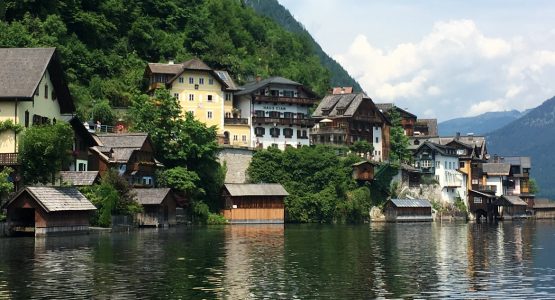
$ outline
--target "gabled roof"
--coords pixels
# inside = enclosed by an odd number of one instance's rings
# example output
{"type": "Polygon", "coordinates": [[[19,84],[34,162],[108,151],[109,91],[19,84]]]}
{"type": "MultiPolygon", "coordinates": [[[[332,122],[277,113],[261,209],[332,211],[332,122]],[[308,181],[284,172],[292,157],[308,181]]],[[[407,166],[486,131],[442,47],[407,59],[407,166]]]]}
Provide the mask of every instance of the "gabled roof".
{"type": "Polygon", "coordinates": [[[290,85],[301,86],[303,85],[299,83],[283,77],[279,77],[275,76],[277,77],[272,77],[258,81],[251,81],[240,87],[241,91],[237,92],[236,95],[244,95],[249,94],[266,86],[266,85],[273,84],[277,84],[290,85]]]}
{"type": "Polygon", "coordinates": [[[100,176],[98,171],[61,171],[60,174],[62,181],[71,185],[76,186],[88,186],[92,185],[99,180],[100,176]]]}
{"type": "Polygon", "coordinates": [[[496,196],[495,195],[482,192],[475,190],[470,189],[469,192],[477,194],[481,196],[483,196],[489,198],[496,198],[496,196]]]}
{"type": "Polygon", "coordinates": [[[508,156],[502,158],[502,161],[511,165],[520,165],[522,169],[523,168],[531,168],[531,159],[530,157],[516,156],[508,156]]]}
{"type": "Polygon", "coordinates": [[[142,148],[145,143],[149,139],[147,133],[142,133],[138,132],[136,133],[115,133],[99,134],[98,137],[104,147],[113,148],[133,148],[138,149],[142,148]]]}
{"type": "Polygon", "coordinates": [[[353,117],[361,105],[366,102],[373,106],[380,119],[385,123],[390,124],[389,120],[385,116],[375,105],[370,97],[367,96],[363,93],[355,93],[353,94],[336,94],[338,95],[330,94],[325,96],[320,102],[312,116],[314,118],[326,118],[349,117],[353,117]]]}
{"type": "Polygon", "coordinates": [[[65,211],[81,211],[96,210],[96,207],[82,194],[74,187],[27,187],[15,195],[5,206],[6,208],[10,205],[23,194],[26,193],[38,203],[46,212],[65,211]]]}
{"type": "Polygon", "coordinates": [[[227,84],[217,73],[201,60],[197,58],[193,58],[180,64],[182,67],[181,71],[175,74],[175,76],[170,79],[166,84],[170,84],[177,79],[180,75],[186,71],[190,70],[197,71],[204,71],[209,73],[221,84],[224,89],[228,89],[229,87],[227,84]]]}
{"type": "Polygon", "coordinates": [[[136,198],[138,203],[142,205],[157,205],[161,204],[166,197],[171,193],[171,188],[144,188],[142,189],[136,189],[132,190],[136,193],[136,198]]]}
{"type": "Polygon", "coordinates": [[[174,64],[154,63],[148,63],[147,69],[148,68],[149,69],[151,73],[163,74],[167,74],[174,75],[180,73],[184,67],[180,64],[174,64]]]}
{"type": "Polygon", "coordinates": [[[511,165],[507,163],[485,163],[483,164],[482,165],[482,169],[485,174],[492,176],[508,176],[510,172],[511,165]]]}
{"type": "Polygon", "coordinates": [[[425,141],[424,143],[419,146],[416,150],[416,152],[419,152],[423,147],[427,147],[434,151],[435,151],[444,156],[457,156],[454,148],[447,146],[434,143],[429,141],[425,141]],[[451,151],[454,153],[449,153],[449,151],[451,151]]]}
{"type": "Polygon", "coordinates": [[[32,100],[37,89],[46,71],[50,73],[50,79],[53,85],[60,107],[60,111],[64,114],[74,112],[75,108],[72,98],[67,85],[64,80],[63,70],[55,48],[0,48],[0,99],[9,99],[10,101],[16,98],[20,100],[32,100]]]}
{"type": "Polygon", "coordinates": [[[417,116],[409,112],[408,111],[396,106],[392,103],[375,103],[376,107],[386,114],[393,108],[395,108],[401,115],[402,116],[404,115],[413,118],[417,118],[417,116]]]}
{"type": "Polygon", "coordinates": [[[407,207],[405,208],[412,207],[431,208],[432,206],[430,202],[428,200],[424,199],[392,199],[390,200],[393,205],[397,207],[407,207]]]}
{"type": "Polygon", "coordinates": [[[497,205],[502,205],[506,204],[518,206],[527,206],[527,203],[523,201],[520,197],[516,196],[510,196],[504,195],[494,203],[497,205]]]}
{"type": "Polygon", "coordinates": [[[174,81],[184,72],[188,70],[209,72],[225,89],[230,90],[235,90],[236,88],[235,84],[229,75],[226,71],[218,71],[221,72],[225,72],[231,80],[231,83],[229,80],[225,80],[214,70],[201,60],[197,58],[193,58],[181,63],[148,63],[145,73],[146,74],[149,72],[153,74],[164,74],[173,75],[171,79],[166,84],[170,84],[174,81]],[[233,84],[233,87],[229,85],[229,84],[233,84]]]}
{"type": "Polygon", "coordinates": [[[281,184],[225,184],[224,187],[229,193],[232,196],[289,196],[288,192],[285,190],[281,184]]]}
{"type": "Polygon", "coordinates": [[[334,87],[332,90],[332,94],[338,94],[353,93],[353,87],[334,87]]]}
{"type": "Polygon", "coordinates": [[[234,81],[227,71],[223,70],[216,70],[214,71],[219,78],[226,83],[227,87],[228,87],[227,90],[231,91],[235,91],[239,90],[239,88],[234,81]]]}
{"type": "Polygon", "coordinates": [[[73,117],[69,122],[73,129],[76,135],[80,136],[86,143],[87,146],[90,147],[98,146],[99,145],[98,140],[94,138],[94,137],[83,124],[83,122],[77,117],[73,117]]]}

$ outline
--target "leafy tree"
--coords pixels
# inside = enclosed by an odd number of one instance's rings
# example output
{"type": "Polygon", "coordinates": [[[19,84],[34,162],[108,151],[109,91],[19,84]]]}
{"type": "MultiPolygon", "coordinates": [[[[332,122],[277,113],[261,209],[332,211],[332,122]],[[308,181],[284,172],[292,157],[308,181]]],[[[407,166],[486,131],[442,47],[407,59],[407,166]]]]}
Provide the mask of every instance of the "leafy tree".
{"type": "Polygon", "coordinates": [[[539,185],[538,185],[536,180],[532,178],[530,178],[529,181],[529,192],[532,194],[536,194],[540,192],[539,185]]]}
{"type": "Polygon", "coordinates": [[[204,190],[198,186],[200,182],[200,178],[195,172],[189,171],[183,167],[173,167],[175,168],[164,170],[158,174],[158,184],[163,187],[167,187],[171,188],[177,193],[192,200],[197,199],[206,194],[204,190]]]}
{"type": "Polygon", "coordinates": [[[349,148],[352,152],[359,154],[363,154],[365,155],[368,153],[373,153],[374,149],[373,145],[371,144],[367,141],[365,140],[361,140],[363,141],[357,141],[352,144],[349,148]]]}
{"type": "Polygon", "coordinates": [[[8,167],[4,167],[0,173],[0,206],[2,205],[5,199],[9,193],[14,191],[14,185],[10,178],[14,170],[12,168],[8,167]]]}
{"type": "Polygon", "coordinates": [[[20,146],[18,158],[22,166],[23,176],[24,182],[29,184],[54,182],[55,176],[62,168],[62,166],[68,164],[71,158],[71,151],[73,143],[73,131],[69,124],[63,122],[59,122],[53,125],[33,126],[25,131],[20,142],[20,146]]]}
{"type": "Polygon", "coordinates": [[[108,101],[101,101],[99,102],[94,104],[92,108],[91,115],[93,119],[93,121],[99,121],[104,125],[114,125],[116,120],[116,118],[115,114],[108,101]]]}
{"type": "Polygon", "coordinates": [[[392,125],[390,129],[390,147],[389,160],[395,163],[399,163],[410,162],[412,156],[409,148],[409,142],[408,138],[405,134],[402,125],[401,121],[402,121],[400,113],[394,107],[389,110],[388,115],[392,125]]]}

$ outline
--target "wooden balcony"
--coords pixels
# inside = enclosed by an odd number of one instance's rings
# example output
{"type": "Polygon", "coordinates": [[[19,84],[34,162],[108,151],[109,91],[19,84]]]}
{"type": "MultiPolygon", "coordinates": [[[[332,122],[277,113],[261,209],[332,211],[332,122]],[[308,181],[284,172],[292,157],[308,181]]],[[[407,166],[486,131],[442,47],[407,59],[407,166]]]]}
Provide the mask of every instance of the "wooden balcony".
{"type": "Polygon", "coordinates": [[[347,129],[345,128],[329,127],[325,127],[323,128],[312,128],[310,132],[312,134],[310,135],[325,134],[345,134],[347,133],[347,129]]]}
{"type": "Polygon", "coordinates": [[[273,96],[255,95],[254,100],[254,101],[267,102],[279,103],[292,104],[296,104],[307,105],[311,106],[316,103],[317,99],[309,98],[289,97],[277,96],[273,96]]]}
{"type": "Polygon", "coordinates": [[[302,126],[311,127],[314,125],[314,121],[311,119],[303,119],[287,118],[283,118],[261,117],[253,117],[252,121],[254,125],[255,124],[274,124],[278,125],[295,126],[302,126]]]}
{"type": "Polygon", "coordinates": [[[497,190],[497,186],[493,185],[478,185],[478,189],[476,190],[483,192],[491,193],[495,194],[497,190]]]}
{"type": "Polygon", "coordinates": [[[18,160],[18,153],[0,153],[0,165],[5,166],[19,165],[18,160]]]}
{"type": "Polygon", "coordinates": [[[248,125],[248,119],[246,118],[224,118],[224,124],[227,125],[248,125]]]}
{"type": "Polygon", "coordinates": [[[379,118],[374,116],[367,116],[355,115],[354,117],[353,115],[353,120],[366,122],[369,123],[376,124],[380,124],[384,122],[379,118]]]}

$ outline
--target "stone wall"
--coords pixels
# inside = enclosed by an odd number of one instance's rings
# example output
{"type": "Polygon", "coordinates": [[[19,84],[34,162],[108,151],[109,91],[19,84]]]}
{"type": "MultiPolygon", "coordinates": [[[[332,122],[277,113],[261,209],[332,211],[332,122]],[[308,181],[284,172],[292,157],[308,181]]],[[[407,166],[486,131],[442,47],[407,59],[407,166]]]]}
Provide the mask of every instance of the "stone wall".
{"type": "Polygon", "coordinates": [[[246,171],[249,165],[253,155],[253,150],[244,148],[223,148],[218,155],[219,160],[222,165],[225,163],[227,170],[226,174],[225,183],[245,183],[247,180],[246,171]]]}

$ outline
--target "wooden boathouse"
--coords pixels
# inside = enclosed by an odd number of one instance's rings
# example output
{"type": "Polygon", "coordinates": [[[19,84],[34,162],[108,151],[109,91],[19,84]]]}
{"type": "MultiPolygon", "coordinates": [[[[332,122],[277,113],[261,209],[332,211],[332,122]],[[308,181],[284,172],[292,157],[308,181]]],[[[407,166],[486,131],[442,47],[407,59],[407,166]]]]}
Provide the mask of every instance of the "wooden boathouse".
{"type": "Polygon", "coordinates": [[[140,189],[135,189],[137,202],[143,206],[144,212],[137,214],[136,219],[138,225],[141,226],[167,227],[176,225],[176,200],[170,188],[142,188],[140,189]]]}
{"type": "Polygon", "coordinates": [[[535,199],[534,202],[533,209],[535,218],[540,219],[555,219],[555,201],[554,201],[547,199],[541,198],[543,199],[535,199]]]}
{"type": "Polygon", "coordinates": [[[7,224],[10,235],[19,234],[33,234],[39,236],[61,233],[74,232],[87,232],[89,228],[89,214],[97,208],[82,194],[74,187],[27,187],[19,192],[8,202],[4,206],[7,210],[7,224]]]}
{"type": "Polygon", "coordinates": [[[222,212],[225,218],[231,223],[284,223],[285,214],[284,207],[284,198],[289,195],[281,184],[225,184],[222,195],[224,202],[224,208],[222,212]]]}
{"type": "Polygon", "coordinates": [[[428,200],[422,199],[391,199],[386,202],[384,206],[384,210],[385,220],[388,222],[429,222],[433,221],[432,212],[432,208],[431,204],[428,200]]]}
{"type": "Polygon", "coordinates": [[[496,217],[500,219],[504,219],[504,220],[516,218],[523,218],[527,217],[526,211],[527,207],[527,203],[523,201],[519,196],[513,196],[503,195],[493,202],[493,205],[497,207],[497,211],[496,217]]]}

